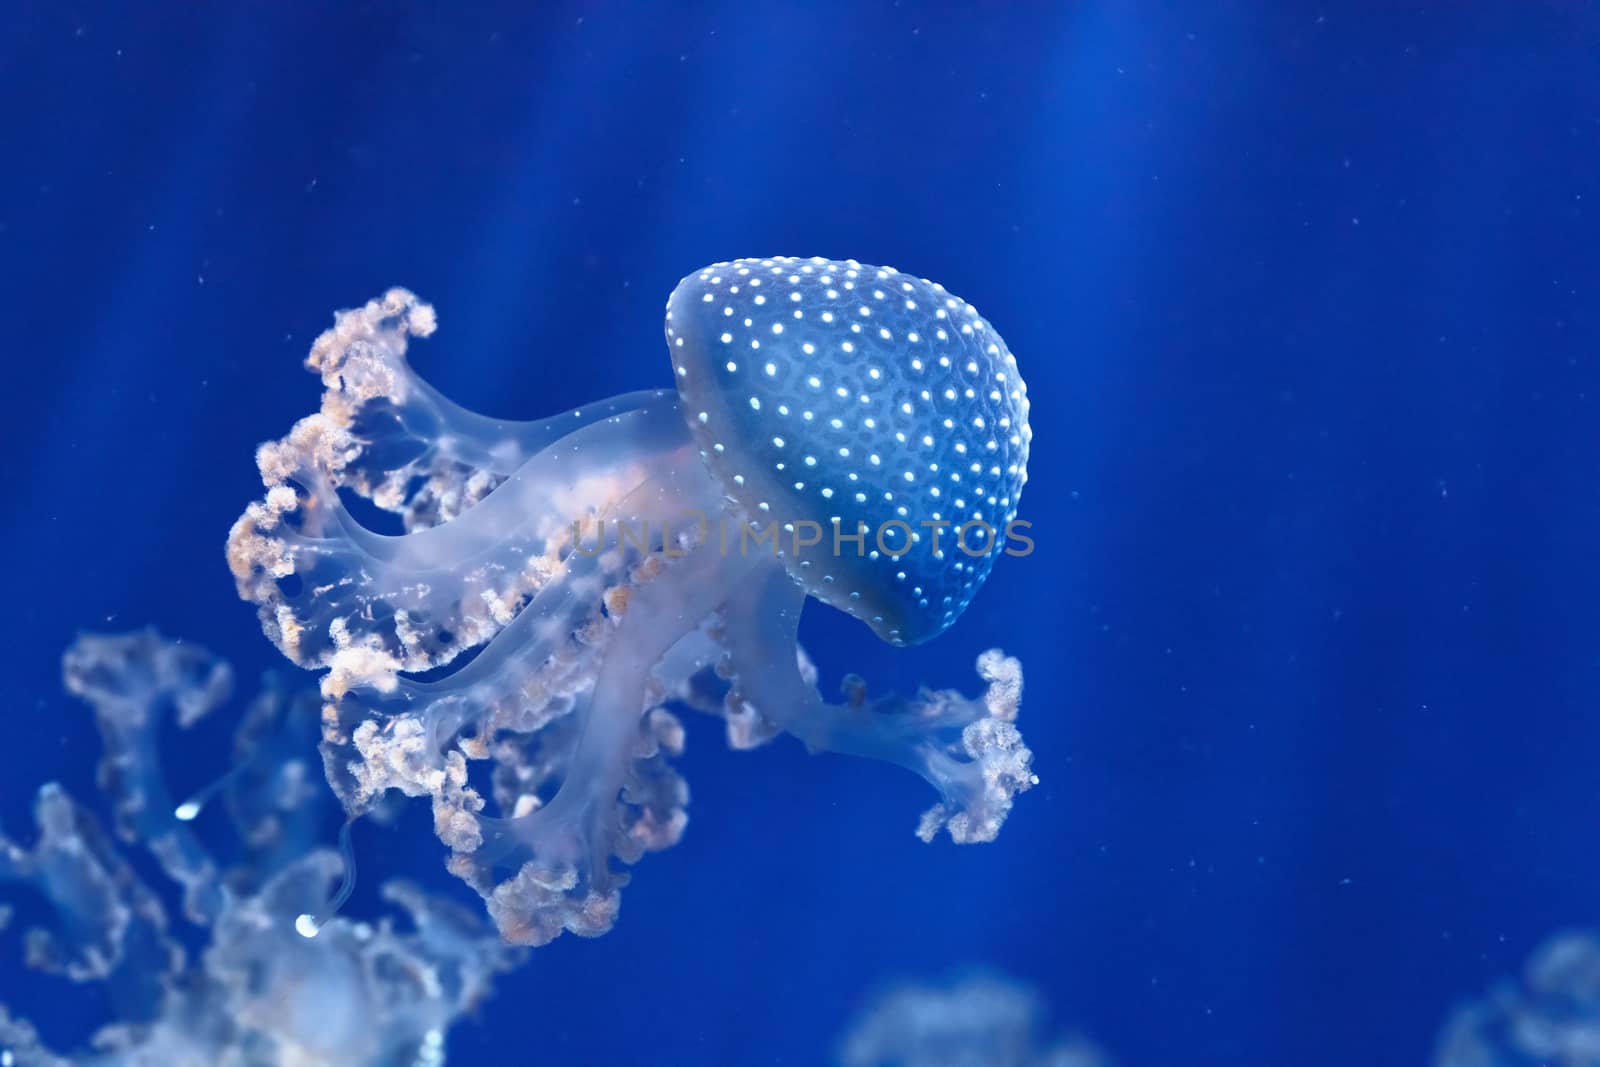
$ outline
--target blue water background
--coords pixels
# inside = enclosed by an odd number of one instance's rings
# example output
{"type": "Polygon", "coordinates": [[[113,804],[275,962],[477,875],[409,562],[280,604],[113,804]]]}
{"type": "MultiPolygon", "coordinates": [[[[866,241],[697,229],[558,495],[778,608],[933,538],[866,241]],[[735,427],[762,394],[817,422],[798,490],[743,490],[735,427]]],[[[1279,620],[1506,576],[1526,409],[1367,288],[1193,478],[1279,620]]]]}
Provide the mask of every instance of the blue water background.
{"type": "MultiPolygon", "coordinates": [[[[1600,18],[1591,4],[892,4],[18,4],[0,9],[0,360],[4,366],[4,734],[0,738],[0,825],[26,828],[32,788],[53,777],[90,797],[96,744],[86,711],[59,692],[57,656],[76,630],[154,624],[227,654],[245,680],[277,662],[222,564],[225,530],[258,489],[251,450],[316,404],[301,356],[333,312],[403,283],[437,305],[442,328],[415,361],[452,398],[495,415],[531,417],[669,379],[660,309],[679,276],[713,259],[782,254],[852,257],[933,277],[978,305],[1015,350],[1033,401],[1034,453],[1023,506],[1039,550],[1001,564],[962,621],[931,646],[893,652],[851,620],[814,610],[804,633],[829,682],[854,669],[876,688],[974,684],[969,662],[994,643],[1023,658],[1028,688],[1022,723],[1042,778],[992,847],[922,846],[909,832],[928,795],[909,775],[778,745],[729,753],[714,722],[691,724],[691,828],[680,847],[642,862],[614,934],[543,948],[450,1043],[454,1063],[822,1064],[857,1002],[881,979],[984,961],[1030,981],[1128,1065],[1419,1065],[1448,1007],[1511,970],[1554,928],[1600,921],[1600,497],[1596,299],[1600,286],[1600,18]]],[[[450,886],[421,813],[395,830],[358,826],[362,907],[397,869],[450,886]]],[[[72,1005],[106,1008],[93,990],[69,1000],[25,976],[11,932],[0,937],[0,993],[57,1038],[77,1036],[72,1005]]],[[[173,742],[178,793],[220,771],[215,731],[173,742]]]]}

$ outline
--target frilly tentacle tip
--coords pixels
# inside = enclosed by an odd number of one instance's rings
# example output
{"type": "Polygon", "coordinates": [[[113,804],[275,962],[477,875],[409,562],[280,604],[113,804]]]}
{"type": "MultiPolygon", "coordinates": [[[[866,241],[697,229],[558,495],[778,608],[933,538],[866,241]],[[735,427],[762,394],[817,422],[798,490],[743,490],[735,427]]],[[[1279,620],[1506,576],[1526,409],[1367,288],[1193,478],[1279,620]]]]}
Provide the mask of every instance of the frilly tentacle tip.
{"type": "Polygon", "coordinates": [[[976,665],[979,675],[989,684],[979,702],[986,714],[968,723],[961,732],[961,749],[967,760],[963,782],[967,795],[947,798],[923,813],[915,832],[922,841],[930,842],[945,828],[954,842],[961,844],[994,842],[1012,807],[1015,796],[1040,783],[1032,768],[1032,755],[1015,723],[1020,708],[1022,689],[1021,661],[993,648],[979,655],[976,665]]]}

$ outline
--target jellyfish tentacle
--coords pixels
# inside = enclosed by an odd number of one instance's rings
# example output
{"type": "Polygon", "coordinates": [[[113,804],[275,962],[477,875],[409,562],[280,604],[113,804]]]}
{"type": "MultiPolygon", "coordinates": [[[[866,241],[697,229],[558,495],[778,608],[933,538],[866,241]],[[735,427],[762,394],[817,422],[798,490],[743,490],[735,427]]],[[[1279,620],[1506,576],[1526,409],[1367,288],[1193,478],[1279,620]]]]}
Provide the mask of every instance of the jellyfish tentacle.
{"type": "Polygon", "coordinates": [[[257,603],[264,630],[288,657],[305,667],[328,666],[339,656],[397,670],[422,670],[445,664],[466,649],[483,643],[513,618],[522,605],[558,573],[563,559],[574,547],[574,524],[589,526],[684,448],[688,437],[669,394],[658,394],[649,404],[583,426],[536,454],[477,505],[450,522],[394,537],[367,530],[340,502],[331,479],[317,469],[319,444],[290,435],[261,469],[269,490],[265,498],[250,506],[229,535],[229,559],[242,597],[257,603]]]}
{"type": "Polygon", "coordinates": [[[703,622],[760,563],[756,557],[726,556],[705,544],[633,589],[600,662],[598,679],[581,712],[581,725],[558,791],[547,805],[512,819],[482,819],[485,840],[477,854],[458,854],[452,869],[468,872],[481,884],[491,876],[492,867],[520,865],[517,875],[495,887],[489,897],[490,912],[508,940],[530,944],[543,944],[564,929],[591,936],[607,931],[615,920],[618,890],[626,877],[610,868],[609,855],[634,860],[641,849],[630,847],[618,808],[635,804],[651,791],[648,775],[637,770],[636,761],[655,757],[661,724],[642,715],[650,705],[651,673],[668,653],[703,622]]]}
{"type": "Polygon", "coordinates": [[[732,683],[725,699],[725,714],[743,730],[752,712],[775,728],[794,735],[813,752],[829,751],[891,763],[918,774],[938,790],[942,801],[924,815],[917,832],[926,841],[944,827],[958,843],[993,841],[1011,806],[1014,795],[1036,785],[1029,752],[1014,724],[1021,696],[1021,664],[993,649],[979,658],[977,669],[989,686],[981,698],[971,699],[953,691],[921,691],[914,699],[891,695],[868,701],[858,679],[851,701],[830,705],[801,674],[796,631],[806,593],[782,568],[769,565],[757,579],[740,587],[724,606],[719,636],[728,654],[724,668],[732,683]]]}
{"type": "Polygon", "coordinates": [[[122,857],[95,817],[54,782],[39,789],[34,808],[38,833],[33,849],[26,849],[0,834],[0,884],[25,883],[33,886],[56,907],[59,921],[55,929],[33,928],[24,933],[28,966],[78,982],[111,981],[115,997],[130,1008],[147,1009],[159,996],[160,983],[183,965],[183,951],[169,933],[169,919],[160,898],[122,857]]]}
{"type": "Polygon", "coordinates": [[[62,658],[63,684],[68,691],[92,705],[104,751],[98,772],[107,792],[116,799],[117,832],[124,841],[146,840],[168,876],[184,887],[184,913],[194,922],[206,922],[223,906],[214,865],[188,825],[179,819],[166,784],[157,743],[161,719],[170,715],[185,729],[225,701],[231,693],[232,673],[228,665],[197,645],[164,641],[152,627],[131,633],[106,635],[82,634],[62,658]]]}
{"type": "Polygon", "coordinates": [[[360,657],[336,658],[322,685],[329,702],[324,715],[324,757],[329,779],[352,815],[364,810],[387,789],[398,788],[409,795],[434,795],[439,826],[460,829],[448,842],[455,848],[471,848],[472,822],[456,813],[476,811],[480,799],[469,790],[441,789],[441,779],[464,779],[463,759],[489,756],[488,740],[501,733],[534,734],[570,711],[593,684],[599,660],[614,633],[605,616],[625,604],[637,576],[662,563],[646,553],[688,551],[682,544],[665,545],[666,532],[697,533],[680,521],[679,510],[690,505],[714,507],[710,481],[680,478],[673,472],[690,457],[666,455],[659,473],[646,479],[600,513],[600,519],[639,533],[602,535],[606,548],[566,552],[528,604],[465,666],[443,679],[423,680],[395,675],[391,668],[362,673],[370,664],[360,657]]]}
{"type": "MultiPolygon", "coordinates": [[[[608,855],[633,863],[644,851],[669,846],[683,830],[686,788],[662,757],[681,749],[681,727],[656,705],[687,667],[672,659],[663,684],[650,677],[651,668],[685,643],[730,591],[747,564],[725,559],[706,531],[683,521],[682,511],[716,508],[715,488],[687,454],[663,455],[657,470],[605,511],[605,517],[665,539],[668,526],[679,535],[670,546],[648,536],[644,545],[620,538],[596,554],[572,553],[563,560],[561,571],[471,663],[440,680],[345,677],[337,664],[325,680],[324,753],[329,778],[350,812],[363,810],[390,788],[432,797],[436,832],[455,854],[450,868],[482,893],[509,940],[540,944],[565,929],[597,935],[610,927],[623,878],[609,870],[608,855]],[[466,760],[493,756],[496,761],[495,797],[506,818],[484,816],[485,800],[467,781],[466,760]],[[546,785],[560,783],[549,804],[539,804],[546,785]],[[516,873],[508,883],[495,880],[505,867],[516,873]]],[[[702,647],[688,662],[698,666],[707,651],[702,647]]]]}
{"type": "Polygon", "coordinates": [[[467,410],[445,397],[412,368],[406,356],[411,338],[429,338],[438,325],[434,308],[398,287],[361,307],[336,313],[334,326],[318,336],[305,362],[323,380],[325,391],[320,411],[302,424],[320,434],[337,433],[346,446],[330,471],[340,485],[403,517],[407,530],[437,525],[472,507],[529,458],[583,425],[641,405],[652,399],[652,391],[640,391],[590,404],[558,416],[526,421],[496,419],[467,410]]]}

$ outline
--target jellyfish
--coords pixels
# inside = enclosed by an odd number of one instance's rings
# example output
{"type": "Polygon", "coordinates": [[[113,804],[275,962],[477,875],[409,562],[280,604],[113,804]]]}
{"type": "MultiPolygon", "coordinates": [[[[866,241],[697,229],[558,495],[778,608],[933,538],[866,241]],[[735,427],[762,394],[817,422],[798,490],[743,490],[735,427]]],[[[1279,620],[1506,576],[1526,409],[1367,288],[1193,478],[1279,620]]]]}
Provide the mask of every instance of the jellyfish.
{"type": "Polygon", "coordinates": [[[104,750],[98,781],[115,808],[115,835],[56,783],[40,788],[35,807],[37,830],[31,847],[0,834],[0,886],[27,884],[55,910],[56,922],[23,931],[22,947],[29,966],[74,982],[102,984],[114,1018],[94,1033],[88,1047],[58,1053],[30,1023],[0,1002],[0,1065],[24,1067],[189,1067],[289,1063],[315,1067],[437,1067],[445,1062],[445,1033],[488,994],[493,978],[521,959],[477,913],[397,880],[381,887],[392,909],[372,923],[334,917],[311,939],[296,931],[296,916],[320,909],[344,864],[339,854],[320,846],[320,825],[333,806],[324,789],[313,787],[319,698],[270,680],[244,713],[235,736],[236,771],[217,781],[237,840],[230,854],[203,844],[192,823],[208,796],[173,804],[158,745],[169,718],[185,729],[226,702],[233,684],[230,666],[198,645],[143,632],[81,636],[63,658],[66,688],[92,705],[104,750]],[[140,847],[182,891],[183,918],[204,937],[188,937],[118,843],[140,847]]]}
{"type": "Polygon", "coordinates": [[[1525,966],[1520,980],[1502,979],[1481,999],[1460,1005],[1453,1011],[1437,1038],[1433,1060],[1435,1067],[1595,1067],[1600,1064],[1600,934],[1593,930],[1565,930],[1551,936],[1533,952],[1525,966]]]}
{"type": "Polygon", "coordinates": [[[1046,1038],[1047,1007],[1039,991],[1022,982],[994,972],[976,970],[936,983],[909,982],[884,988],[865,1005],[841,1041],[838,1057],[840,1067],[1111,1067],[1111,1060],[1091,1041],[1072,1032],[1046,1038]]]}
{"type": "Polygon", "coordinates": [[[353,818],[391,790],[431,800],[436,834],[450,850],[449,869],[478,890],[506,939],[541,945],[564,931],[598,936],[614,924],[628,864],[679,841],[686,825],[687,786],[668,761],[684,741],[676,706],[723,715],[733,747],[752,747],[787,732],[811,748],[885,760],[926,778],[939,798],[916,827],[926,841],[943,829],[958,843],[993,840],[1018,794],[1036,782],[1016,721],[1023,686],[1019,662],[994,649],[979,656],[980,696],[945,690],[873,696],[851,675],[838,702],[824,700],[796,632],[808,598],[843,611],[895,646],[931,640],[957,620],[1001,554],[1025,555],[1015,526],[1030,441],[1027,394],[1012,353],[977,309],[926,279],[846,260],[773,258],[721,262],[685,277],[667,300],[665,332],[676,389],[631,392],[540,420],[513,423],[469,412],[437,393],[407,363],[409,341],[435,333],[435,311],[404,289],[337,316],[306,359],[325,384],[321,408],[256,454],[266,492],[233,526],[226,551],[241,597],[256,604],[264,632],[295,664],[322,671],[324,773],[353,818]]]}

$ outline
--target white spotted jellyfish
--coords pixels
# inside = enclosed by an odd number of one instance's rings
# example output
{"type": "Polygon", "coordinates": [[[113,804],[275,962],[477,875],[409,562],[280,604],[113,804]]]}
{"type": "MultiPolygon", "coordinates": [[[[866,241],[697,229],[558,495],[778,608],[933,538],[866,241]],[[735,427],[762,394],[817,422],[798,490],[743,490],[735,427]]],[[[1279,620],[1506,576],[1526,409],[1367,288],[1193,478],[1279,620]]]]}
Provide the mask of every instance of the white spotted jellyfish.
{"type": "Polygon", "coordinates": [[[323,754],[327,777],[353,818],[393,790],[429,798],[451,870],[478,890],[506,940],[539,945],[566,931],[598,936],[614,924],[626,865],[677,842],[686,825],[687,786],[667,761],[684,737],[670,705],[722,714],[731,744],[744,749],[789,732],[811,748],[877,758],[917,772],[940,794],[917,828],[926,841],[944,827],[956,842],[992,841],[1018,793],[1036,782],[1015,720],[1021,699],[1021,664],[993,649],[977,660],[987,690],[975,699],[950,690],[871,698],[853,675],[839,704],[823,700],[796,631],[808,597],[849,613],[895,646],[927,641],[951,626],[977,592],[999,554],[1021,554],[1016,517],[1030,442],[1026,390],[1007,345],[972,306],[925,279],[845,260],[777,258],[722,262],[686,276],[668,299],[665,330],[677,389],[633,392],[531,423],[494,420],[457,407],[424,382],[406,362],[408,340],[435,332],[434,310],[403,289],[338,316],[306,360],[326,385],[321,408],[256,455],[267,491],[232,528],[227,554],[242,597],[257,604],[264,631],[292,661],[323,674],[323,754]],[[371,505],[400,516],[393,533],[372,528],[371,505]]]}

